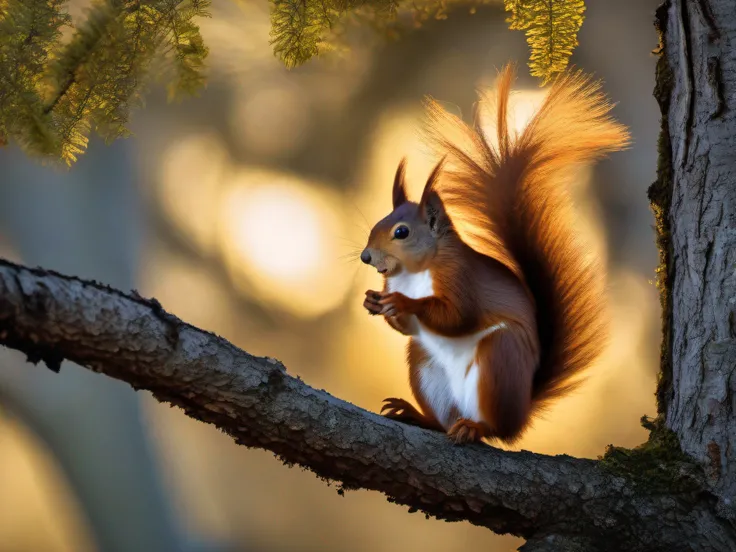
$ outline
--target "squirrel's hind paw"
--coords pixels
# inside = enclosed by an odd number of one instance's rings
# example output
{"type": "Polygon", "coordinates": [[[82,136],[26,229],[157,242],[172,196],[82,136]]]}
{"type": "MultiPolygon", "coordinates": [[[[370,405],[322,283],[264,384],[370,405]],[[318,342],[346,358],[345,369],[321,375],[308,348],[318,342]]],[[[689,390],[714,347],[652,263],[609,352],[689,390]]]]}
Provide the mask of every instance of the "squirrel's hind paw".
{"type": "Polygon", "coordinates": [[[483,423],[479,423],[468,419],[460,418],[456,422],[447,432],[448,436],[454,443],[458,445],[481,441],[485,437],[490,436],[490,431],[487,425],[483,423]]]}

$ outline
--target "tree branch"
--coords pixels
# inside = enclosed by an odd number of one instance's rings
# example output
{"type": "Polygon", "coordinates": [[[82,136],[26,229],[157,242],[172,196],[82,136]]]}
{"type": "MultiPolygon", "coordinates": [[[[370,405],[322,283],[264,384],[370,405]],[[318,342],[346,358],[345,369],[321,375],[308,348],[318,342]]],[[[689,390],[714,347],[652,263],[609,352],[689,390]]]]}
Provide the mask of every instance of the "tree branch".
{"type": "Polygon", "coordinates": [[[158,400],[182,407],[189,416],[213,424],[233,437],[238,444],[272,450],[282,461],[311,469],[320,477],[339,482],[344,489],[366,488],[383,492],[392,501],[446,520],[466,520],[501,533],[510,533],[540,542],[578,542],[574,536],[583,533],[600,549],[657,550],[691,550],[694,543],[733,543],[733,534],[709,513],[702,499],[695,505],[688,493],[647,492],[638,482],[607,471],[596,461],[561,456],[553,457],[525,452],[505,452],[486,445],[454,446],[441,434],[397,423],[356,407],[291,377],[277,360],[252,356],[217,336],[194,327],[165,312],[158,302],[118,291],[104,285],[0,260],[0,343],[25,353],[32,362],[44,361],[57,371],[63,358],[128,383],[135,389],[149,389],[158,400]]]}

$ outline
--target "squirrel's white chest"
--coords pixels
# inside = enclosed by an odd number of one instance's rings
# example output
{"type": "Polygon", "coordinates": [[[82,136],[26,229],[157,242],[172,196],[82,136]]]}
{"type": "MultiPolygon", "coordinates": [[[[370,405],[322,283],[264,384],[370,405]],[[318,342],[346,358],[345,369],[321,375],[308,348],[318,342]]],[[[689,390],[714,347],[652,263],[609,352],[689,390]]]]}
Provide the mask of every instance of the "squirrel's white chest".
{"type": "Polygon", "coordinates": [[[409,298],[416,299],[432,296],[434,294],[432,277],[429,269],[418,273],[414,273],[402,272],[387,279],[388,291],[401,293],[409,298]]]}
{"type": "MultiPolygon", "coordinates": [[[[459,411],[460,416],[476,421],[482,421],[478,406],[478,384],[479,370],[475,359],[477,346],[480,340],[497,328],[492,327],[472,335],[453,338],[439,335],[429,330],[418,321],[418,333],[413,337],[423,348],[427,356],[427,361],[420,369],[420,389],[426,400],[431,406],[437,419],[447,428],[456,421],[449,416],[453,406],[459,411]]],[[[427,270],[419,273],[401,273],[388,279],[388,291],[401,293],[410,298],[417,299],[434,295],[431,273],[427,270]]]]}

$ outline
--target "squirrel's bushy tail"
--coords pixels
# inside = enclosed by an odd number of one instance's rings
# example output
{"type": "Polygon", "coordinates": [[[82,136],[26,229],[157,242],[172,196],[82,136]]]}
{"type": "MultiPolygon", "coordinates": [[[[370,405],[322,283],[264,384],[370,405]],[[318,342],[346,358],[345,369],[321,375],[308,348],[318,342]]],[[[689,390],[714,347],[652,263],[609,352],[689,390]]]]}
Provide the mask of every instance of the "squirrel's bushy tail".
{"type": "Polygon", "coordinates": [[[508,126],[508,112],[514,69],[509,65],[502,70],[494,90],[482,96],[474,126],[467,125],[432,101],[428,103],[428,136],[436,150],[447,158],[439,191],[463,239],[479,252],[503,262],[527,287],[536,303],[538,332],[541,346],[541,361],[535,376],[533,393],[534,411],[575,387],[580,381],[579,374],[602,352],[607,336],[607,321],[603,270],[575,227],[573,207],[568,187],[575,168],[628,145],[629,135],[625,127],[612,119],[610,113],[612,106],[603,93],[599,84],[580,72],[568,72],[559,77],[550,88],[541,106],[519,134],[508,126]]]}

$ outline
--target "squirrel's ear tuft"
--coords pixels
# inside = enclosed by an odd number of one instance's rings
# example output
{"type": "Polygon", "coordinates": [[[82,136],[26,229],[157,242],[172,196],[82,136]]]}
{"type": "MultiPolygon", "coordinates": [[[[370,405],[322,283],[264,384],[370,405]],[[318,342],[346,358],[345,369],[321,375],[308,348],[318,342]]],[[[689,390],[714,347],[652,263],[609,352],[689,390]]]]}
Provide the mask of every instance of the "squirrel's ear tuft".
{"type": "Polygon", "coordinates": [[[405,176],[407,159],[404,157],[399,164],[396,173],[393,186],[393,208],[395,209],[408,201],[406,190],[405,176]]]}
{"type": "Polygon", "coordinates": [[[436,189],[436,184],[442,171],[443,166],[446,158],[444,156],[433,170],[428,179],[423,192],[419,205],[420,212],[434,234],[440,234],[449,224],[449,219],[447,215],[442,201],[436,189]]]}

